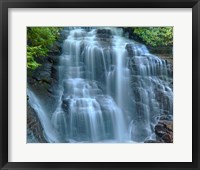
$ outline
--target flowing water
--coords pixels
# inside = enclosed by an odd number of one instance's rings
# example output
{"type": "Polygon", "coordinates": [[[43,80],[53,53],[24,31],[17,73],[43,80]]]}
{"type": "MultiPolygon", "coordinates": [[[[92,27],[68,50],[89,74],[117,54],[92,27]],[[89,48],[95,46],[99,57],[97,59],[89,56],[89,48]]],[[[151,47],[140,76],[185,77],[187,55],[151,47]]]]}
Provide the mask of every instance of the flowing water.
{"type": "Polygon", "coordinates": [[[49,114],[45,111],[45,108],[32,92],[28,91],[29,98],[31,98],[30,102],[37,113],[42,123],[46,138],[50,142],[142,142],[148,138],[153,138],[153,129],[159,117],[163,115],[172,115],[173,111],[173,94],[171,85],[172,77],[168,69],[168,63],[164,60],[162,60],[156,56],[150,54],[145,46],[123,36],[123,30],[119,28],[109,28],[66,28],[64,32],[67,38],[64,40],[62,54],[59,58],[59,64],[56,65],[58,76],[58,88],[55,92],[58,97],[58,104],[53,113],[49,114]]]}

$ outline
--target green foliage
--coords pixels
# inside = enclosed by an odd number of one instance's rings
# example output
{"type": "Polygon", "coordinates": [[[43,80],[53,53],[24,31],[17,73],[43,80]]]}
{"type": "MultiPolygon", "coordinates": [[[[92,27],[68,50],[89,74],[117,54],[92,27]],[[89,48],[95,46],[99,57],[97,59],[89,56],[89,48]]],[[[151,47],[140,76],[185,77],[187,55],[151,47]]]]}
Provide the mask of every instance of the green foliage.
{"type": "Polygon", "coordinates": [[[49,48],[53,45],[59,35],[59,32],[61,28],[57,27],[28,27],[27,30],[27,68],[32,69],[36,69],[36,68],[41,65],[35,61],[36,57],[43,57],[48,55],[49,48]]]}
{"type": "Polygon", "coordinates": [[[135,34],[143,41],[148,45],[153,46],[151,47],[166,46],[172,46],[173,44],[173,27],[135,27],[137,28],[133,28],[133,33],[135,34]]]}

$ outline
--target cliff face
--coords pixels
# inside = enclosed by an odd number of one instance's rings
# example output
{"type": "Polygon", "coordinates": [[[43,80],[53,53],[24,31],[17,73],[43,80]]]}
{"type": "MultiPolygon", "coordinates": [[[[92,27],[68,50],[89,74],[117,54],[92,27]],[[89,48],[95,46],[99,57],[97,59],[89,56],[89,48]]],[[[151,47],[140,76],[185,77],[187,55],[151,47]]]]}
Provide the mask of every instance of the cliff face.
{"type": "Polygon", "coordinates": [[[131,75],[131,88],[132,92],[130,92],[132,100],[133,101],[132,106],[136,110],[133,110],[133,114],[134,120],[137,119],[138,125],[134,127],[133,131],[139,131],[139,127],[144,124],[143,128],[140,132],[136,134],[138,138],[142,138],[147,143],[173,143],[173,70],[172,63],[167,60],[155,55],[148,53],[148,52],[143,45],[138,43],[134,45],[129,44],[125,45],[130,58],[129,61],[129,67],[131,75]],[[146,124],[150,119],[151,124],[151,128],[154,133],[154,140],[147,140],[146,137],[148,133],[146,124]],[[137,50],[142,49],[144,50],[137,50]]]}
{"type": "Polygon", "coordinates": [[[173,143],[173,122],[172,120],[168,120],[165,118],[164,120],[160,120],[156,126],[155,125],[154,131],[155,129],[156,139],[154,140],[147,140],[143,143],[173,143]]]}
{"type": "MultiPolygon", "coordinates": [[[[56,69],[55,68],[58,61],[58,58],[61,52],[62,47],[62,43],[64,38],[61,33],[61,35],[58,40],[51,48],[48,56],[46,57],[42,57],[38,58],[40,64],[42,65],[30,73],[28,72],[27,80],[28,88],[30,88],[40,99],[43,105],[49,105],[47,112],[48,112],[50,116],[53,111],[53,109],[57,103],[57,96],[53,93],[54,89],[58,88],[57,83],[56,69]]],[[[46,143],[47,141],[46,142],[44,131],[42,125],[38,116],[34,109],[30,106],[29,101],[28,99],[27,102],[27,142],[30,143],[46,143]]]]}
{"type": "Polygon", "coordinates": [[[30,143],[45,143],[47,142],[44,136],[44,132],[39,119],[36,112],[34,110],[29,104],[27,101],[27,114],[28,112],[27,117],[27,142],[30,143]]]}

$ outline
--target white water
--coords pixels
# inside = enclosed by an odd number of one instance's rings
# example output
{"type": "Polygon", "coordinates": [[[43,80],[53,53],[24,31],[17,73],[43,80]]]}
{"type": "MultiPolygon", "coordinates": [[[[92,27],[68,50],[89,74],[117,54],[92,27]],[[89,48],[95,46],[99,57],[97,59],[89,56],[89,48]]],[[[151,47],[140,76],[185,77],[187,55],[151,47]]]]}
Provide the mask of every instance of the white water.
{"type": "Polygon", "coordinates": [[[59,89],[55,92],[59,97],[59,102],[50,119],[45,112],[45,106],[41,106],[40,102],[32,92],[28,91],[31,105],[36,111],[41,121],[48,141],[51,142],[110,142],[141,142],[152,135],[154,126],[158,116],[162,115],[166,108],[163,104],[165,101],[169,105],[168,114],[172,114],[172,90],[167,83],[168,75],[166,62],[150,54],[144,45],[139,44],[126,38],[122,37],[122,30],[114,28],[94,29],[89,30],[78,28],[66,29],[67,38],[63,44],[63,52],[59,59],[60,61],[57,67],[58,75],[59,89]],[[157,97],[163,95],[166,101],[157,97]],[[131,48],[127,50],[127,45],[131,48]],[[131,57],[129,50],[132,51],[131,57]]]}
{"type": "Polygon", "coordinates": [[[56,132],[51,123],[50,119],[47,115],[44,108],[43,107],[40,103],[41,103],[40,101],[31,90],[28,89],[27,92],[28,97],[29,95],[29,102],[30,106],[34,109],[37,114],[38,112],[38,116],[41,121],[41,123],[45,133],[45,137],[48,141],[53,143],[55,142],[59,142],[59,140],[57,136],[56,132]]]}

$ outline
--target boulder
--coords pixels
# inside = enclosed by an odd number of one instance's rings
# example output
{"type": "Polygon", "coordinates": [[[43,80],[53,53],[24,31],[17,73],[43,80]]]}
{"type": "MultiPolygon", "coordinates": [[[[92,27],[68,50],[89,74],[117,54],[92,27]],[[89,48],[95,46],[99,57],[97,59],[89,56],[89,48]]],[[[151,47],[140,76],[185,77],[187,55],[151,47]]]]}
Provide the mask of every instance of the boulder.
{"type": "Polygon", "coordinates": [[[129,57],[132,57],[134,54],[133,47],[132,49],[132,44],[127,44],[126,47],[125,47],[129,55],[129,57]]]}
{"type": "Polygon", "coordinates": [[[147,49],[143,44],[137,43],[136,42],[133,44],[127,44],[126,47],[125,47],[129,55],[129,57],[138,56],[142,56],[149,53],[147,49]]]}
{"type": "Polygon", "coordinates": [[[159,139],[165,143],[173,143],[173,122],[168,120],[160,120],[156,126],[155,127],[155,133],[159,139]]]}
{"type": "Polygon", "coordinates": [[[97,37],[102,38],[112,38],[112,33],[110,29],[97,29],[97,33],[96,31],[97,37]]]}
{"type": "Polygon", "coordinates": [[[101,44],[103,46],[107,47],[111,45],[111,40],[113,36],[111,30],[109,29],[97,29],[96,35],[97,39],[101,44]]]}

